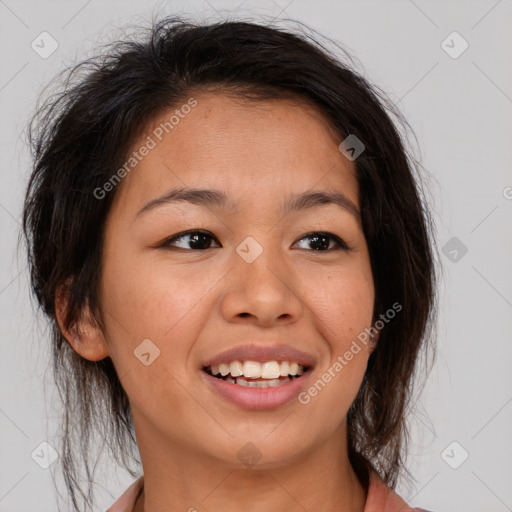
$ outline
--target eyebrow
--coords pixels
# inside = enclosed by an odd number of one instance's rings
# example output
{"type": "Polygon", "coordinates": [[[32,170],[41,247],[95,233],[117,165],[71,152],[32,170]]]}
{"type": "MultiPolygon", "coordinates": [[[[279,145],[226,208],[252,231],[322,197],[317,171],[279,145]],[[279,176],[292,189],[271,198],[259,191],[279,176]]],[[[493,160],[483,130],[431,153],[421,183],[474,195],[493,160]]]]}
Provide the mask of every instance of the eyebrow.
{"type": "MultiPolygon", "coordinates": [[[[231,200],[225,192],[221,190],[182,187],[180,188],[174,188],[168,191],[163,195],[148,202],[137,212],[136,217],[144,213],[162,206],[176,202],[182,201],[205,207],[213,208],[218,210],[225,209],[232,209],[236,208],[237,204],[231,200]]],[[[360,225],[361,219],[360,213],[354,203],[342,193],[333,191],[323,190],[318,190],[290,196],[281,206],[281,213],[284,215],[290,212],[311,209],[325,205],[333,204],[338,206],[354,216],[360,225]]]]}

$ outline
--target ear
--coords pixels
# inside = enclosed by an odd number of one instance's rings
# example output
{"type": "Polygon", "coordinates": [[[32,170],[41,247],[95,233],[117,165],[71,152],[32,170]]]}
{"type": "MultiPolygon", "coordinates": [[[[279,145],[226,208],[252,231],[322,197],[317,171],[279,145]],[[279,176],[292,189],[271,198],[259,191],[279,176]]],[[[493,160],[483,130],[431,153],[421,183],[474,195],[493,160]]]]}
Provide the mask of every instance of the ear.
{"type": "Polygon", "coordinates": [[[369,344],[370,348],[370,354],[376,349],[380,335],[380,330],[376,335],[372,336],[371,336],[369,344]]]}
{"type": "Polygon", "coordinates": [[[99,361],[109,356],[108,349],[103,332],[91,313],[88,307],[85,308],[77,322],[69,328],[66,328],[64,322],[69,305],[69,279],[66,283],[58,287],[55,300],[55,309],[57,321],[61,331],[69,343],[76,352],[87,360],[94,361],[99,361]]]}

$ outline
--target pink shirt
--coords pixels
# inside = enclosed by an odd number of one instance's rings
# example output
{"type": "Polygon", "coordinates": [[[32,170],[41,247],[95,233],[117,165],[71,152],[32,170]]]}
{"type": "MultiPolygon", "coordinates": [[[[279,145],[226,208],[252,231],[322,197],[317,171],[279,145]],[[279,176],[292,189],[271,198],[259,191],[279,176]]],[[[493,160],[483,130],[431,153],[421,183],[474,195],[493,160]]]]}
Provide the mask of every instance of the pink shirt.
{"type": "MultiPolygon", "coordinates": [[[[370,477],[370,481],[366,504],[363,512],[429,512],[419,508],[410,508],[401,497],[388,487],[384,483],[376,473],[372,473],[370,477]]],[[[132,512],[136,501],[143,487],[143,475],[130,485],[122,495],[106,512],[132,512]]]]}

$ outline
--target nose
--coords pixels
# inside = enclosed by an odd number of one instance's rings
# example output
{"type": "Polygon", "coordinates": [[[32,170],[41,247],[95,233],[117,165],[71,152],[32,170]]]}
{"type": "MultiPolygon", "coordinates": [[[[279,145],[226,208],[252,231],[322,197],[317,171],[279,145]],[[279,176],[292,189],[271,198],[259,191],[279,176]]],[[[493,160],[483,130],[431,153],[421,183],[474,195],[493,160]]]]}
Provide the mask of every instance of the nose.
{"type": "Polygon", "coordinates": [[[274,253],[269,250],[265,250],[251,263],[246,262],[236,252],[233,256],[234,267],[225,283],[226,289],[221,300],[221,312],[227,322],[251,322],[262,327],[281,326],[296,322],[301,316],[304,306],[298,290],[298,281],[294,279],[293,270],[286,268],[285,262],[274,253]]]}

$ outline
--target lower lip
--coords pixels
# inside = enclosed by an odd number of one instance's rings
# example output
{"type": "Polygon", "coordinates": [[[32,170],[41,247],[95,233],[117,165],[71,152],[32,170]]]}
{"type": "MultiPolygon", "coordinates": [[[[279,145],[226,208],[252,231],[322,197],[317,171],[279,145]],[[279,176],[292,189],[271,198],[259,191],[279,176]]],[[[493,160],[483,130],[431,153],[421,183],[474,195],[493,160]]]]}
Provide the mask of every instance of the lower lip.
{"type": "Polygon", "coordinates": [[[201,374],[209,386],[227,400],[244,409],[251,410],[264,410],[275,409],[287,405],[296,399],[305,386],[312,369],[311,367],[307,372],[303,373],[299,378],[295,378],[286,383],[275,387],[261,388],[252,388],[230,383],[221,379],[214,377],[201,369],[201,374]]]}

